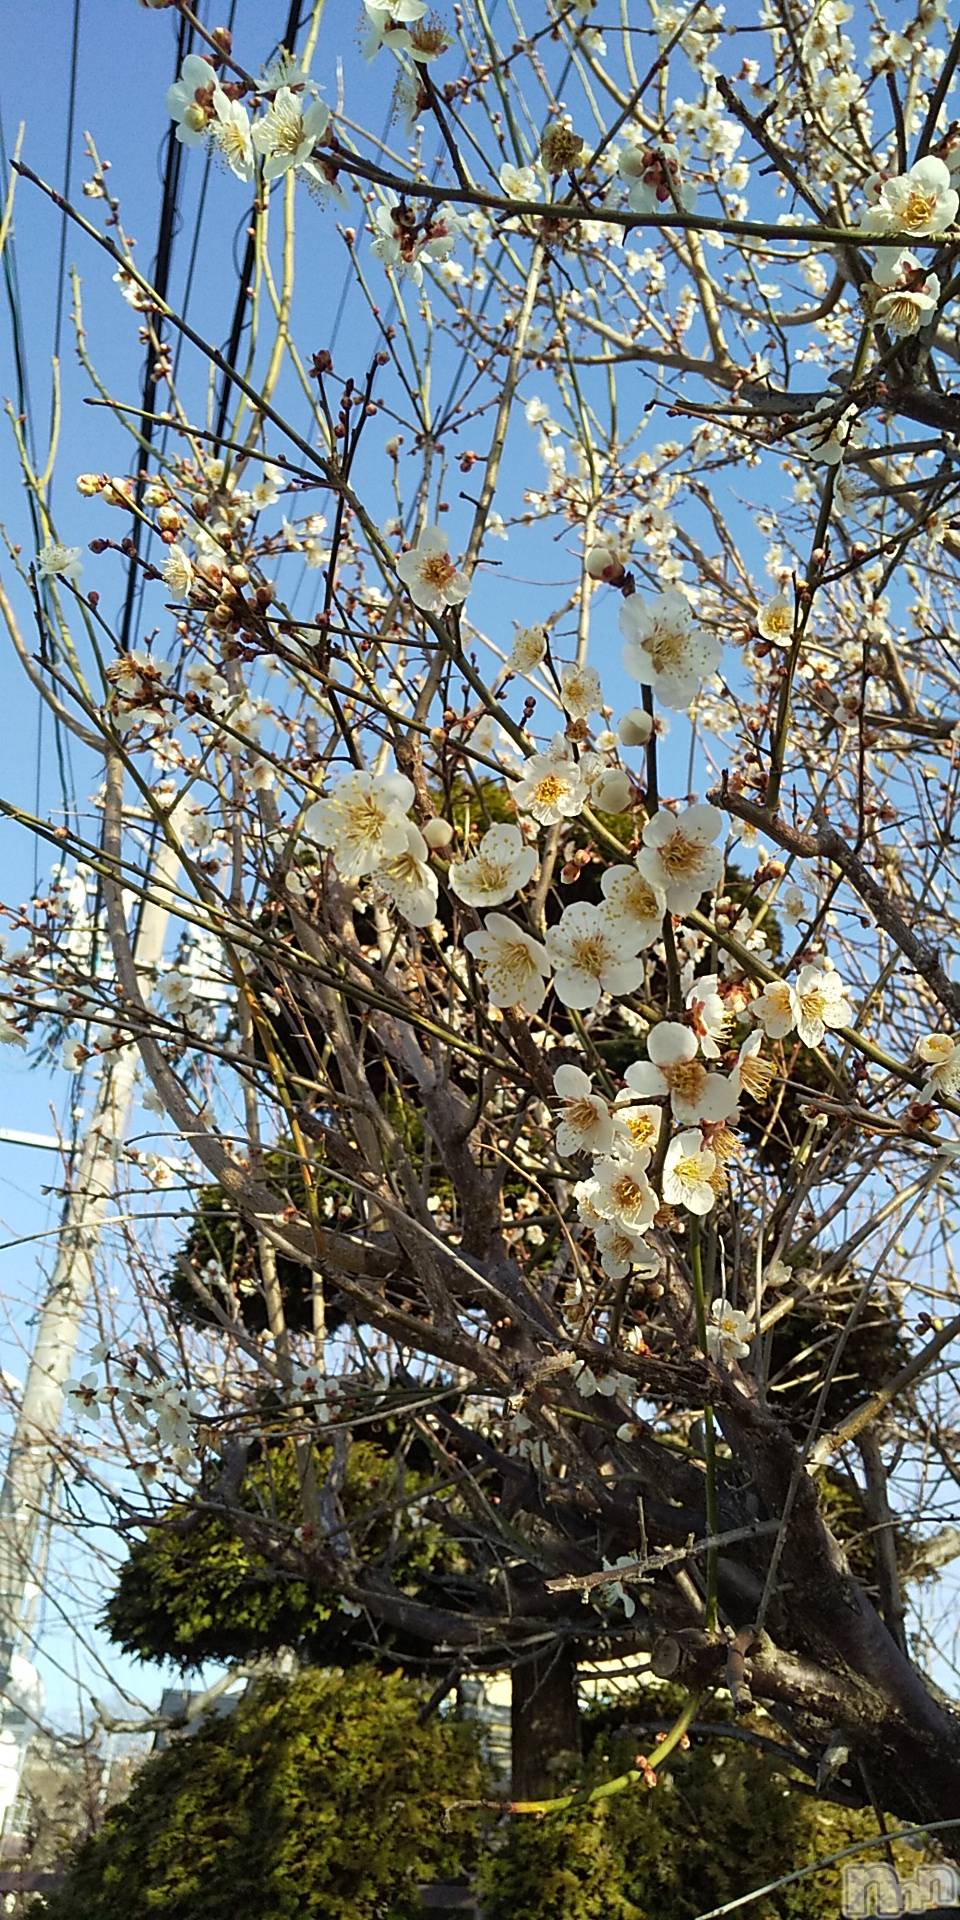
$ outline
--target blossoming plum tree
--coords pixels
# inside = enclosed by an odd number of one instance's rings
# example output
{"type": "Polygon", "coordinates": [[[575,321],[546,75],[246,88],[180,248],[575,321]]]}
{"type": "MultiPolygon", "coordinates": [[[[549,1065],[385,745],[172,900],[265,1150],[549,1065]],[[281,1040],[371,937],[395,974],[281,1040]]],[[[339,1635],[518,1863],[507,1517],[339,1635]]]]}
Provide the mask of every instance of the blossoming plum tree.
{"type": "MultiPolygon", "coordinates": [[[[157,406],[131,418],[131,474],[84,473],[70,509],[14,433],[45,541],[0,607],[31,683],[82,745],[101,815],[100,841],[57,832],[58,859],[96,871],[110,965],[73,937],[63,889],[33,902],[4,980],[2,1041],[58,1030],[89,1074],[132,1037],[189,1206],[211,1181],[250,1237],[262,1324],[252,1332],[219,1252],[187,1263],[207,1331],[184,1332],[152,1294],[140,1325],[106,1305],[85,1406],[111,1409],[130,1466],[167,1501],[211,1485],[211,1464],[281,1400],[302,1420],[302,1524],[285,1532],[265,1515],[259,1551],[417,1644],[440,1681],[503,1665],[515,1673],[517,1800],[550,1800],[553,1756],[576,1740],[573,1688],[582,1661],[642,1653],[689,1688],[688,1705],[641,1770],[648,1785],[708,1690],[726,1687],[825,1789],[956,1837],[960,1750],[948,1584],[906,1592],[912,1570],[948,1560],[960,1441],[948,1346],[960,1328],[954,1248],[960,992],[949,965],[960,909],[953,851],[960,805],[957,518],[958,53],[942,0],[919,0],[894,32],[869,7],[770,0],[746,26],[712,5],[658,6],[623,29],[557,0],[499,42],[485,8],[432,21],[421,0],[367,7],[367,58],[392,65],[398,124],[381,140],[313,77],[333,75],[338,13],[317,7],[280,63],[258,68],[279,20],[242,46],[177,0],[156,2],[191,34],[166,105],[187,168],[209,152],[252,240],[237,311],[257,313],[248,357],[226,352],[148,278],[103,165],[91,149],[85,209],[66,207],[91,272],[114,271],[145,342],[157,406]],[[346,1519],[341,1497],[350,1449],[387,1410],[436,1464],[429,1518],[457,1539],[456,1569],[414,1594],[346,1519]],[[170,962],[149,994],[132,963],[132,904],[153,885],[146,828],[180,852],[170,962]],[[344,247],[358,325],[345,342],[296,277],[344,247]],[[109,627],[94,579],[122,562],[144,598],[137,631],[109,627]],[[15,592],[45,637],[34,660],[15,592]],[[291,1317],[291,1272],[310,1308],[291,1317]]],[[[20,161],[17,206],[41,221],[47,186],[20,161]]],[[[93,389],[110,399],[78,312],[78,345],[93,389]]]]}

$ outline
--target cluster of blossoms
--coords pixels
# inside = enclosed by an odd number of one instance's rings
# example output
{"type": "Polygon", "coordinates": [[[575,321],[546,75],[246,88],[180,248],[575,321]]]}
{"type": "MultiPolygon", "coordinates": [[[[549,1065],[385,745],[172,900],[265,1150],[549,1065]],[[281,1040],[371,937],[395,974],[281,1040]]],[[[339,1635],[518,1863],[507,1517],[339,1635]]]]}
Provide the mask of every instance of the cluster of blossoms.
{"type": "Polygon", "coordinates": [[[941,284],[937,273],[928,273],[913,253],[906,249],[880,247],[870,276],[874,284],[880,290],[873,306],[874,324],[885,326],[896,338],[910,337],[933,320],[941,295],[941,284]]]}
{"type": "MultiPolygon", "coordinates": [[[[456,834],[450,822],[412,817],[418,793],[402,772],[357,768],[305,807],[306,834],[331,857],[340,878],[393,905],[412,928],[435,928],[443,867],[451,895],[483,920],[463,937],[493,1006],[536,1016],[550,993],[586,1027],[607,999],[629,1002],[674,941],[687,961],[667,1017],[647,1027],[629,1004],[624,1011],[646,1035],[645,1053],[602,1089],[580,1064],[556,1069],[558,1155],[590,1155],[591,1169],[576,1194],[606,1275],[655,1274],[661,1259],[649,1235],[711,1212],[725,1191],[743,1100],[766,1097],[776,1067],[763,1050],[790,1037],[811,1048],[854,1020],[847,992],[829,960],[812,960],[756,992],[721,959],[705,974],[701,935],[677,926],[721,882],[723,816],[710,805],[653,809],[625,858],[601,871],[598,898],[576,900],[545,925],[543,899],[523,900],[540,867],[539,828],[563,830],[590,808],[627,813],[640,792],[618,760],[615,735],[589,733],[594,715],[610,718],[599,673],[581,660],[555,668],[544,626],[518,631],[503,676],[537,674],[565,715],[568,727],[510,771],[516,822],[497,823],[446,859],[456,834]]],[[[621,718],[620,743],[645,748],[663,727],[651,704],[684,714],[719,668],[724,602],[703,571],[699,598],[685,585],[666,472],[689,448],[671,443],[642,453],[651,492],[582,558],[585,580],[618,592],[624,666],[649,701],[621,718]],[[647,550],[641,573],[660,590],[638,593],[627,565],[634,539],[647,550]]],[[[212,141],[238,179],[270,182],[293,171],[322,188],[336,184],[329,111],[302,72],[283,60],[250,92],[223,79],[217,61],[189,55],[167,101],[181,143],[212,141]]],[[[696,105],[674,100],[671,120],[683,145],[637,133],[603,156],[610,205],[625,193],[637,220],[691,211],[698,180],[738,193],[747,175],[736,157],[743,129],[723,116],[710,55],[722,34],[721,10],[704,10],[695,23],[678,7],[653,10],[661,46],[678,33],[702,80],[696,105]]],[[[249,588],[245,557],[225,564],[232,541],[280,496],[282,475],[267,465],[253,489],[239,489],[214,462],[183,489],[191,506],[148,488],[144,501],[167,548],[164,582],[196,621],[230,632],[232,596],[249,588]]],[[[946,160],[928,156],[902,175],[871,180],[862,237],[876,244],[868,317],[899,341],[926,326],[939,310],[941,283],[901,241],[937,239],[955,223],[959,198],[946,160]]],[[[457,237],[468,236],[479,260],[485,215],[412,205],[397,186],[373,211],[373,251],[385,267],[421,286],[429,271],[449,268],[457,237]]],[[[548,475],[544,492],[524,494],[531,511],[562,509],[571,524],[596,497],[596,480],[575,430],[562,428],[542,399],[526,404],[548,475]]],[[[412,604],[453,633],[471,584],[440,526],[430,525],[395,564],[412,604]]],[[[803,52],[821,71],[817,101],[825,125],[840,124],[856,96],[854,49],[841,32],[846,0],[822,0],[804,31],[803,52]]],[[[498,172],[505,198],[533,203],[586,163],[588,150],[559,115],[498,172]]],[[[161,727],[171,702],[171,670],[141,645],[109,667],[111,719],[122,733],[161,727]]],[[[414,75],[443,45],[427,19],[425,0],[365,0],[368,58],[385,49],[414,75]]],[[[236,693],[235,651],[189,661],[182,696],[241,738],[254,739],[259,717],[253,697],[236,693]]],[[[838,388],[811,405],[795,441],[810,461],[837,469],[867,434],[860,410],[838,388]]],[[[925,1096],[953,1097],[960,1088],[960,1045],[936,1034],[920,1043],[925,1096]]],[[[801,629],[802,585],[760,605],[755,627],[767,646],[789,646],[801,629]]],[[[746,1356],[752,1330],[747,1316],[718,1300],[706,1331],[709,1353],[725,1362],[746,1356]]],[[[163,977],[158,994],[169,1018],[201,1031],[193,986],[177,967],[163,977]]],[[[315,516],[310,533],[285,521],[282,546],[317,567],[328,557],[315,516]]],[[[40,576],[75,580],[80,551],[51,544],[39,557],[40,576]]],[[[652,299],[669,290],[662,258],[626,251],[626,274],[645,274],[652,299]]],[[[714,922],[768,963],[761,934],[733,909],[714,922]]],[[[183,829],[191,848],[211,856],[217,834],[199,807],[183,829]]],[[[682,289],[668,323],[677,351],[694,320],[693,295],[682,289]]],[[[131,506],[129,484],[87,475],[105,503],[131,506]]],[[[750,60],[741,69],[757,107],[778,104],[750,60]]],[[[581,1391],[617,1392],[617,1378],[580,1369],[581,1391]]],[[[796,684],[820,658],[805,646],[796,684]]],[[[535,322],[525,342],[528,357],[543,343],[535,322]]],[[[786,563],[770,575],[781,588],[793,569],[786,563]]],[[[0,1034],[16,1045],[24,1037],[8,1022],[0,1034]]],[[[769,372],[758,355],[749,377],[769,372]]]]}
{"type": "Polygon", "coordinates": [[[330,111],[309,86],[303,73],[282,60],[277,69],[262,76],[258,98],[266,99],[265,111],[253,123],[233,84],[222,82],[213,63],[202,55],[190,54],[183,61],[179,79],[169,89],[166,98],[167,111],[176,124],[176,139],[185,146],[199,146],[209,137],[231,171],[242,181],[252,181],[259,158],[264,180],[270,183],[296,167],[317,185],[329,185],[329,176],[314,158],[316,148],[326,137],[330,121],[330,111]]]}
{"type": "Polygon", "coordinates": [[[203,1396],[172,1376],[147,1372],[135,1355],[115,1356],[106,1342],[100,1342],[89,1352],[87,1373],[67,1381],[67,1392],[76,1410],[84,1413],[88,1419],[98,1421],[104,1411],[121,1415],[143,1456],[137,1463],[139,1478],[149,1484],[164,1471],[179,1477],[194,1464],[196,1456],[196,1428],[203,1415],[203,1396]],[[106,1362],[107,1378],[101,1370],[106,1362]]]}
{"type": "MultiPolygon", "coordinates": [[[[766,1098],[776,1069],[763,1052],[764,1039],[781,1040],[794,1031],[807,1046],[819,1046],[828,1030],[846,1026],[853,1018],[845,988],[829,961],[801,966],[795,984],[773,979],[753,998],[746,984],[687,972],[683,1018],[660,1020],[647,1033],[646,1056],[626,1068],[620,1088],[601,1092],[583,1067],[566,1062],[555,1070],[554,1085],[561,1107],[556,1129],[556,1149],[565,1158],[590,1154],[593,1169],[575,1189],[581,1223],[592,1232],[602,1268],[611,1279],[656,1274],[661,1258],[646,1236],[675,1213],[705,1216],[725,1192],[742,1100],[766,1098]],[[734,1013],[753,1022],[739,1046],[729,1038],[734,1013]]],[[[662,808],[647,821],[634,863],[606,868],[601,880],[602,901],[570,904],[541,940],[515,918],[488,911],[483,928],[466,935],[465,944],[483,969],[491,1004],[532,1014],[540,1008],[550,984],[559,1003],[589,1016],[605,994],[624,1000],[640,987],[645,974],[644,952],[660,940],[665,916],[684,916],[721,880],[723,855],[717,842],[725,823],[719,810],[703,803],[678,814],[662,808]]],[[[534,878],[537,853],[516,825],[490,827],[472,858],[450,865],[450,883],[457,896],[479,909],[502,905],[534,878]]],[[[539,755],[516,790],[518,805],[550,824],[577,810],[576,772],[556,741],[550,755],[539,755]]],[[[708,1352],[723,1362],[746,1355],[751,1335],[747,1317],[716,1301],[707,1329],[708,1352]]],[[[613,1391],[609,1377],[597,1391],[613,1391]]]]}
{"type": "Polygon", "coordinates": [[[307,810],[304,827],[310,836],[333,855],[339,873],[346,879],[360,880],[371,875],[407,921],[415,927],[426,927],[436,916],[438,880],[430,865],[428,841],[408,814],[415,798],[413,784],[399,772],[374,773],[358,770],[345,776],[307,810]]]}
{"type": "MultiPolygon", "coordinates": [[[[872,174],[866,185],[868,205],[860,226],[865,238],[882,240],[885,235],[908,236],[918,241],[931,240],[945,234],[956,222],[960,198],[947,161],[936,155],[927,155],[901,175],[872,174]]],[[[941,282],[936,272],[928,272],[913,252],[901,245],[879,245],[871,274],[873,294],[870,305],[874,324],[886,328],[897,340],[911,337],[933,321],[941,299],[941,282]]]]}
{"type": "MultiPolygon", "coordinates": [[[[488,914],[483,928],[466,935],[466,945],[483,967],[491,1004],[500,1007],[518,1006],[530,1014],[540,1008],[551,981],[560,1004],[581,1010],[595,1007],[605,992],[619,998],[637,989],[646,969],[640,956],[661,934],[664,913],[688,912],[707,888],[715,884],[722,869],[722,852],[713,844],[723,825],[723,816],[711,806],[695,806],[679,816],[661,808],[644,826],[642,847],[633,865],[614,866],[603,874],[601,903],[576,902],[565,908],[558,922],[547,930],[544,942],[503,914],[488,914]]],[[[513,789],[517,805],[542,824],[552,825],[577,813],[584,801],[581,765],[556,753],[531,756],[526,777],[513,789]]]]}
{"type": "Polygon", "coordinates": [[[424,66],[446,50],[449,40],[443,29],[427,18],[428,10],[425,0],[391,0],[385,5],[376,0],[364,0],[367,30],[362,45],[364,57],[370,61],[384,46],[402,62],[410,61],[424,66]]]}
{"type": "MultiPolygon", "coordinates": [[[[590,1075],[573,1063],[557,1067],[553,1081],[561,1106],[555,1137],[558,1152],[565,1157],[590,1154],[592,1173],[575,1188],[580,1220],[593,1234],[603,1270],[612,1280],[623,1279],[631,1270],[644,1277],[657,1271],[660,1257],[645,1236],[651,1227],[667,1225],[676,1211],[700,1217],[710,1212],[727,1189],[727,1168],[738,1149],[736,1131],[742,1098],[765,1099],[776,1070],[762,1052],[764,1032],[779,1037],[796,1025],[809,1045],[818,1045],[827,1027],[843,1025],[850,1016],[842,985],[828,966],[802,968],[796,989],[778,981],[750,1003],[738,991],[723,993],[718,975],[697,976],[688,985],[683,1019],[658,1021],[647,1033],[646,1057],[626,1067],[620,1091],[598,1092],[590,1075]],[[729,1048],[733,1008],[747,1004],[758,1024],[737,1047],[729,1048]],[[726,1072],[715,1070],[724,1053],[733,1052],[733,1063],[726,1072]],[[771,1019],[771,1008],[784,1002],[782,1021],[771,1019]]],[[[749,1318],[721,1301],[715,1301],[706,1330],[707,1351],[725,1363],[748,1354],[751,1334],[749,1318]]]]}
{"type": "MultiPolygon", "coordinates": [[[[295,169],[312,189],[343,201],[334,155],[327,144],[332,116],[305,73],[284,55],[261,77],[253,101],[264,109],[255,120],[242,102],[243,86],[222,79],[212,59],[192,53],[184,58],[179,79],[167,90],[166,105],[181,145],[198,146],[210,140],[229,170],[239,179],[249,184],[259,172],[267,186],[295,169]]],[[[407,204],[386,200],[374,210],[373,251],[386,267],[403,270],[418,287],[423,282],[423,262],[446,263],[466,225],[450,208],[433,209],[421,220],[407,204]]],[[[446,49],[446,35],[427,21],[424,0],[400,0],[387,8],[366,0],[368,31],[363,50],[368,59],[385,46],[405,64],[424,65],[446,49]]],[[[413,106],[419,105],[419,88],[413,87],[413,106]]]]}
{"type": "Polygon", "coordinates": [[[448,207],[435,208],[421,220],[405,203],[384,202],[375,211],[372,251],[385,267],[402,270],[418,288],[423,282],[424,262],[442,263],[448,261],[464,228],[462,220],[448,207]]]}

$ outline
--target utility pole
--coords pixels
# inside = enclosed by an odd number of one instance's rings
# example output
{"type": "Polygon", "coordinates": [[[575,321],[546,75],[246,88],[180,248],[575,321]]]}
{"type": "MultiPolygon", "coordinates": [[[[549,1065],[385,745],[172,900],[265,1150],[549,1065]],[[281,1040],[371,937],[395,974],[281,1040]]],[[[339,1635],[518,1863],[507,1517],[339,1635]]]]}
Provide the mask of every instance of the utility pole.
{"type": "MultiPolygon", "coordinates": [[[[54,1268],[44,1300],[0,1492],[0,1833],[16,1800],[24,1754],[39,1704],[38,1680],[24,1646],[37,1590],[37,1557],[55,1472],[57,1438],[63,1418],[66,1384],[73,1367],[103,1223],[133,1099],[138,1050],[133,1041],[119,1049],[103,1070],[92,1118],[76,1163],[54,1268]]],[[[148,996],[163,952],[178,861],[176,851],[164,840],[155,860],[153,884],[144,898],[134,952],[138,976],[148,996]]]]}

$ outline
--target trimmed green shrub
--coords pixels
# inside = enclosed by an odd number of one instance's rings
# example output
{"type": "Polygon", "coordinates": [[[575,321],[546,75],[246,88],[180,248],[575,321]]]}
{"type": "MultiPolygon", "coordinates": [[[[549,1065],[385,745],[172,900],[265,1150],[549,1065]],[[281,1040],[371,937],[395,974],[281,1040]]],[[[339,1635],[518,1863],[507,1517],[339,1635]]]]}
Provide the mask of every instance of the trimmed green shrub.
{"type": "Polygon", "coordinates": [[[450,1804],[484,1791],[473,1730],[437,1716],[419,1724],[424,1689],[402,1676],[359,1667],[347,1673],[306,1671],[291,1682],[272,1679],[250,1690],[230,1717],[207,1726],[144,1764],[128,1799],[110,1813],[101,1832],[79,1850],[61,1891],[34,1912],[51,1920],[306,1920],[410,1920],[421,1911],[417,1889],[422,1882],[454,1873],[471,1854],[475,1817],[450,1804]]]}

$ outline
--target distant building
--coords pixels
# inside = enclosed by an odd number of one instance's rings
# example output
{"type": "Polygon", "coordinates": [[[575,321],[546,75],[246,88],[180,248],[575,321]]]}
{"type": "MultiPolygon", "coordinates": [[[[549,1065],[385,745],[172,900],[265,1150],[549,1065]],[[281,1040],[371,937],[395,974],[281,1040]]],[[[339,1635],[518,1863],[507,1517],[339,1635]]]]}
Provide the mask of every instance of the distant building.
{"type": "Polygon", "coordinates": [[[204,1700],[204,1692],[174,1687],[164,1688],[158,1710],[158,1716],[171,1722],[170,1726],[159,1729],[153,1737],[152,1751],[156,1753],[163,1751],[174,1741],[191,1735],[212,1719],[226,1718],[234,1711],[248,1683],[239,1681],[204,1707],[203,1711],[191,1714],[191,1704],[204,1700]]]}

